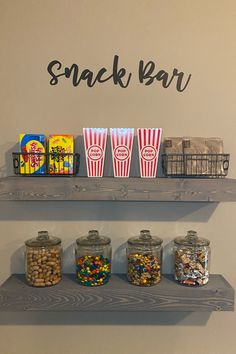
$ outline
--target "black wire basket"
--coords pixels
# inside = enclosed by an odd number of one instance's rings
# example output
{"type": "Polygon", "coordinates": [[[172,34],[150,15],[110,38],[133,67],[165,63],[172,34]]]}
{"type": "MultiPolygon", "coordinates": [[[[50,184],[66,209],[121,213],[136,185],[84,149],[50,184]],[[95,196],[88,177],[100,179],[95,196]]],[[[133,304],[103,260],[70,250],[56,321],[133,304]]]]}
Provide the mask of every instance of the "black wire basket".
{"type": "Polygon", "coordinates": [[[162,154],[162,164],[163,172],[166,177],[180,177],[203,178],[205,177],[210,178],[222,178],[228,175],[229,161],[230,154],[162,154]]]}
{"type": "Polygon", "coordinates": [[[12,152],[13,163],[13,167],[15,175],[34,176],[63,176],[76,175],[79,170],[79,165],[80,155],[77,153],[44,153],[22,152],[12,152]]]}

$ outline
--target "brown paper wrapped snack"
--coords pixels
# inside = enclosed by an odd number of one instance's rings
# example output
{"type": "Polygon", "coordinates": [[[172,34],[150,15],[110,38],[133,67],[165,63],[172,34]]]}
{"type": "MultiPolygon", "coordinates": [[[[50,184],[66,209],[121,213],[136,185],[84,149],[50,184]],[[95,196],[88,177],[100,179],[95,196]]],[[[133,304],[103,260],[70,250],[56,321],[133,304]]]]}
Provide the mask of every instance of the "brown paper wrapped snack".
{"type": "Polygon", "coordinates": [[[219,138],[213,138],[193,137],[183,138],[183,148],[184,154],[191,154],[194,156],[186,156],[186,162],[185,167],[186,175],[221,175],[223,171],[223,165],[221,156],[217,155],[223,153],[223,140],[219,138]],[[199,153],[202,156],[198,156],[199,153]]]}
{"type": "Polygon", "coordinates": [[[166,137],[164,141],[164,153],[169,155],[166,162],[166,171],[167,175],[183,175],[184,173],[183,152],[182,137],[166,137]]]}
{"type": "Polygon", "coordinates": [[[222,154],[224,153],[224,149],[223,140],[221,138],[217,138],[213,137],[215,138],[207,138],[205,139],[206,147],[207,145],[209,152],[207,153],[212,154],[222,154]]]}
{"type": "Polygon", "coordinates": [[[221,138],[187,137],[167,137],[164,141],[164,153],[168,155],[165,166],[167,175],[207,176],[217,176],[224,175],[225,172],[223,166],[225,157],[221,155],[224,153],[223,141],[221,138]]]}
{"type": "Polygon", "coordinates": [[[208,162],[208,157],[203,155],[209,153],[209,149],[206,145],[206,139],[202,137],[184,137],[183,140],[183,148],[184,154],[190,154],[193,156],[185,156],[185,174],[188,175],[207,175],[209,172],[208,162]],[[201,156],[197,156],[197,154],[201,154],[201,156]]]}
{"type": "Polygon", "coordinates": [[[224,149],[223,140],[220,138],[206,138],[206,146],[208,147],[210,156],[209,157],[209,173],[213,175],[220,175],[224,173],[223,164],[224,159],[225,158],[220,155],[224,153],[224,149]]]}

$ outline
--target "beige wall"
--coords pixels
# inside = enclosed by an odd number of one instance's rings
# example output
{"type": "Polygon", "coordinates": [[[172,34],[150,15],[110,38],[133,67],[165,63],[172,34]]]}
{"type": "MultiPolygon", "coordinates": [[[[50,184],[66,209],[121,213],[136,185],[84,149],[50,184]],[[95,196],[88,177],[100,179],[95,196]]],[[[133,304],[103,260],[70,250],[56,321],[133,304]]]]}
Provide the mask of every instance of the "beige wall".
{"type": "MultiPolygon", "coordinates": [[[[236,1],[204,0],[142,1],[132,0],[126,1],[44,0],[0,0],[0,170],[1,176],[12,174],[10,152],[14,149],[20,132],[56,133],[60,132],[81,134],[83,126],[126,127],[163,127],[164,135],[221,136],[225,143],[225,150],[231,154],[230,177],[236,178],[235,109],[236,1]],[[114,54],[119,54],[121,63],[134,74],[128,89],[122,89],[109,82],[90,89],[83,85],[73,88],[71,81],[63,79],[57,86],[50,86],[46,68],[50,60],[58,59],[65,65],[76,63],[84,67],[98,69],[104,66],[111,67],[114,54]],[[155,61],[159,68],[170,71],[175,67],[192,76],[188,88],[182,93],[177,92],[174,86],[164,89],[157,83],[147,87],[137,82],[137,67],[140,59],[155,61]]],[[[183,234],[190,228],[195,228],[201,235],[210,239],[212,246],[212,273],[222,273],[236,287],[235,262],[235,221],[236,203],[209,204],[197,203],[147,203],[11,202],[0,203],[0,284],[4,281],[11,272],[23,272],[22,247],[24,240],[35,235],[38,230],[44,228],[63,239],[67,256],[64,271],[72,271],[72,245],[75,238],[86,233],[89,228],[97,228],[103,233],[111,236],[114,250],[114,271],[125,271],[123,264],[123,245],[127,238],[138,233],[141,228],[150,228],[152,233],[163,238],[165,246],[175,236],[183,234]]],[[[7,354],[95,354],[139,354],[145,352],[153,354],[158,352],[176,354],[235,354],[235,337],[236,317],[234,312],[207,314],[194,313],[100,314],[59,314],[0,314],[0,354],[7,354]]],[[[170,271],[170,263],[165,258],[164,271],[170,271]]]]}

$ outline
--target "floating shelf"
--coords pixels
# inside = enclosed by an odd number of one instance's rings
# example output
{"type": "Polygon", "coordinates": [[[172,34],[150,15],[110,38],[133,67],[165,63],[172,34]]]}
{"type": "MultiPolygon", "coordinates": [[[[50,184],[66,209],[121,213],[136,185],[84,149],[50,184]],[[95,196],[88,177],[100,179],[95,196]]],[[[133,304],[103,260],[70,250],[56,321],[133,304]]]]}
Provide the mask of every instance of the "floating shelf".
{"type": "Polygon", "coordinates": [[[47,177],[29,177],[18,176],[12,177],[0,178],[0,200],[31,200],[40,201],[47,200],[58,201],[56,200],[70,201],[74,200],[81,201],[170,201],[209,202],[236,202],[236,179],[222,178],[216,179],[196,178],[198,179],[158,178],[153,179],[129,178],[114,178],[110,177],[98,178],[76,177],[57,177],[53,176],[47,177]]]}
{"type": "Polygon", "coordinates": [[[44,288],[36,288],[29,286],[25,283],[25,276],[17,274],[9,277],[6,281],[0,288],[0,311],[7,311],[11,312],[24,311],[119,311],[127,312],[132,311],[202,311],[209,312],[212,311],[233,311],[234,307],[234,290],[222,275],[211,275],[209,283],[202,287],[195,288],[182,286],[174,281],[171,275],[164,275],[159,285],[147,288],[135,286],[128,283],[124,274],[113,274],[109,283],[103,286],[97,287],[85,287],[78,284],[73,274],[64,275],[62,281],[55,286],[44,288]]]}

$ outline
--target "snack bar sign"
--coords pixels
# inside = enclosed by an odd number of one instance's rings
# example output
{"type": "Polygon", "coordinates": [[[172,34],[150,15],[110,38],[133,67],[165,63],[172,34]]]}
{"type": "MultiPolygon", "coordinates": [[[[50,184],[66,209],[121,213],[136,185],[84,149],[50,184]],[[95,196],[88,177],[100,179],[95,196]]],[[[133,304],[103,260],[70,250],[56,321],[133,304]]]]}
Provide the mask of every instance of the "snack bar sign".
{"type": "Polygon", "coordinates": [[[109,68],[103,67],[96,71],[96,72],[91,69],[82,67],[77,64],[73,64],[70,66],[65,66],[58,60],[52,60],[48,65],[47,70],[50,76],[50,85],[54,86],[62,83],[63,80],[68,79],[75,88],[84,84],[91,88],[99,84],[103,84],[110,81],[115,85],[122,88],[127,88],[130,84],[132,80],[136,80],[141,84],[147,86],[159,84],[165,89],[172,86],[180,93],[184,91],[188,86],[191,78],[191,74],[186,74],[177,68],[173,68],[170,70],[159,68],[154,61],[148,61],[140,60],[137,66],[137,71],[134,73],[130,72],[125,66],[120,63],[120,59],[118,55],[114,55],[112,66],[109,68]]]}

